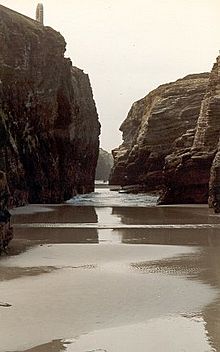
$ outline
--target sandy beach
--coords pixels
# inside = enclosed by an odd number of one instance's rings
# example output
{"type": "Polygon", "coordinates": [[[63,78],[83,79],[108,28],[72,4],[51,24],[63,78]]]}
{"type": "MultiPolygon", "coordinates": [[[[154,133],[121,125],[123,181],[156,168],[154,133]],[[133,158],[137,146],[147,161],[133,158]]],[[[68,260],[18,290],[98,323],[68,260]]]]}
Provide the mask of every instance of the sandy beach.
{"type": "Polygon", "coordinates": [[[0,261],[0,302],[7,303],[8,307],[0,306],[1,352],[95,352],[186,351],[203,352],[220,350],[220,339],[218,333],[220,326],[219,294],[220,284],[220,261],[219,232],[220,218],[205,206],[157,207],[89,207],[67,204],[60,206],[40,206],[32,205],[14,210],[13,217],[15,232],[15,240],[11,243],[10,256],[3,256],[0,261]]]}

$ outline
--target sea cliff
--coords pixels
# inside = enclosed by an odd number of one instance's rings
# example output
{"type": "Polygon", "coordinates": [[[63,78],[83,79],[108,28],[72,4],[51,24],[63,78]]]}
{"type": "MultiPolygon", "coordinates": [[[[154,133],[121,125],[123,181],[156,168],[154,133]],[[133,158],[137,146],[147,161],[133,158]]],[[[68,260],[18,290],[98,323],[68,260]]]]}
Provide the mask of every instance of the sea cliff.
{"type": "Polygon", "coordinates": [[[189,75],[172,83],[163,85],[151,92],[144,98],[133,104],[127,118],[120,127],[123,134],[123,142],[121,146],[113,151],[114,161],[110,183],[115,184],[126,185],[138,185],[137,190],[156,191],[160,194],[160,204],[194,203],[209,203],[210,207],[214,205],[216,211],[220,213],[220,57],[218,57],[210,74],[206,73],[189,75]]]}
{"type": "Polygon", "coordinates": [[[32,203],[57,203],[67,199],[78,193],[91,192],[94,187],[95,172],[99,149],[99,139],[100,127],[97,113],[88,76],[81,70],[72,66],[71,60],[64,57],[66,45],[65,41],[61,34],[49,27],[45,27],[38,22],[0,5],[0,169],[6,172],[10,190],[16,205],[22,204],[28,201],[32,203]]]}
{"type": "Polygon", "coordinates": [[[171,83],[162,85],[148,94],[146,97],[134,103],[126,119],[122,124],[120,129],[123,134],[123,142],[121,146],[113,151],[114,163],[110,180],[111,184],[130,185],[141,185],[146,191],[164,191],[166,181],[164,173],[164,168],[166,164],[166,158],[174,151],[189,150],[192,145],[201,105],[203,99],[207,88],[209,77],[208,73],[190,75],[171,83]]]}
{"type": "Polygon", "coordinates": [[[211,206],[218,200],[220,207],[220,172],[219,148],[220,126],[220,57],[218,57],[211,72],[207,87],[206,93],[202,101],[194,133],[192,135],[192,143],[190,148],[179,150],[175,149],[172,154],[167,157],[164,169],[164,174],[166,187],[160,203],[207,203],[208,199],[211,206]]]}

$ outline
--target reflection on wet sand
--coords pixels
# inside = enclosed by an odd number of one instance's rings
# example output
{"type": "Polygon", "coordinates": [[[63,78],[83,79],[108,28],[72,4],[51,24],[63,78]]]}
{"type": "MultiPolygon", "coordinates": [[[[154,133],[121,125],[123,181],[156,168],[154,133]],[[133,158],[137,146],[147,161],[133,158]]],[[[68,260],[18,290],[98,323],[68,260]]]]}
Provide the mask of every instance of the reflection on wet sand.
{"type": "MultiPolygon", "coordinates": [[[[68,342],[64,343],[62,340],[53,340],[55,341],[38,346],[28,349],[21,351],[24,352],[59,352],[66,351],[66,347],[68,344],[68,342]]],[[[14,351],[12,352],[16,352],[18,351],[14,351]]]]}
{"type": "Polygon", "coordinates": [[[61,205],[53,206],[55,205],[47,206],[40,205],[38,206],[29,206],[33,208],[33,212],[30,212],[28,207],[24,207],[19,209],[15,209],[13,212],[13,224],[26,223],[51,223],[55,222],[62,223],[75,223],[73,222],[82,223],[97,223],[98,220],[95,209],[94,207],[79,207],[81,206],[76,207],[67,205],[61,205]],[[44,213],[44,207],[46,210],[44,213]]]}
{"type": "Polygon", "coordinates": [[[42,266],[38,267],[20,267],[22,268],[14,267],[0,267],[0,281],[5,281],[12,280],[24,277],[32,276],[36,276],[50,273],[55,270],[58,270],[58,268],[51,266],[42,266]]]}
{"type": "Polygon", "coordinates": [[[113,207],[112,211],[112,215],[119,217],[122,224],[139,224],[137,225],[146,224],[205,224],[220,224],[220,217],[216,215],[213,215],[213,211],[204,205],[205,206],[178,206],[174,207],[170,206],[148,207],[144,208],[120,207],[113,207]]]}
{"type": "MultiPolygon", "coordinates": [[[[198,265],[201,268],[199,273],[196,275],[196,279],[201,282],[201,281],[210,285],[216,288],[220,291],[220,249],[219,244],[218,246],[201,248],[201,250],[198,265]]],[[[219,293],[216,300],[205,306],[203,312],[202,311],[203,318],[206,323],[206,327],[207,333],[214,351],[220,351],[220,337],[219,333],[220,329],[220,295],[219,293]]]]}
{"type": "Polygon", "coordinates": [[[12,243],[11,258],[4,257],[0,266],[1,301],[9,300],[12,306],[7,312],[3,307],[1,311],[4,324],[0,322],[1,331],[12,325],[15,336],[9,342],[5,339],[1,341],[0,352],[6,352],[5,346],[10,345],[10,351],[35,352],[63,351],[72,352],[98,351],[119,352],[143,352],[148,345],[149,351],[178,352],[182,350],[189,352],[208,352],[220,350],[220,241],[219,228],[202,228],[203,224],[220,224],[220,217],[213,215],[207,207],[161,207],[131,208],[115,207],[101,208],[64,205],[60,206],[50,206],[44,211],[21,214],[14,215],[14,224],[29,224],[30,227],[15,227],[16,240],[12,243]],[[84,224],[84,228],[31,227],[32,223],[84,224]],[[13,322],[20,316],[28,326],[27,332],[13,322]],[[144,224],[153,225],[161,224],[161,228],[137,228],[144,224]],[[98,224],[101,228],[86,228],[87,223],[98,224]],[[187,224],[200,224],[198,228],[187,228],[187,224]],[[115,229],[106,229],[105,224],[112,224],[115,229]],[[179,228],[162,226],[180,224],[179,228]],[[128,228],[120,228],[120,224],[126,224],[128,228]],[[22,295],[16,295],[17,289],[22,295]],[[128,225],[137,225],[132,228],[128,225]],[[40,320],[41,326],[38,332],[40,320]]]}
{"type": "Polygon", "coordinates": [[[12,255],[16,255],[25,251],[29,248],[42,244],[59,243],[98,243],[98,234],[97,229],[82,228],[82,229],[46,227],[43,226],[49,223],[55,224],[58,222],[65,224],[71,222],[79,222],[84,223],[86,222],[97,223],[98,218],[94,207],[75,207],[66,205],[54,206],[55,205],[47,206],[40,205],[38,206],[31,205],[31,206],[19,208],[13,211],[13,219],[15,239],[11,245],[10,254],[12,255]],[[38,225],[40,221],[43,225],[42,227],[33,227],[34,225],[38,225]],[[18,227],[21,222],[25,226],[18,227]],[[29,225],[33,223],[33,226],[29,225]]]}
{"type": "Polygon", "coordinates": [[[216,299],[209,304],[205,306],[201,313],[201,316],[206,324],[205,325],[206,331],[210,344],[215,352],[220,350],[220,337],[219,333],[220,329],[220,294],[219,296],[220,288],[220,254],[219,239],[217,244],[212,244],[211,247],[202,247],[193,254],[188,255],[188,254],[166,259],[161,261],[143,262],[134,263],[131,265],[132,269],[144,274],[161,273],[167,275],[171,275],[178,276],[183,275],[188,277],[188,279],[195,280],[199,282],[202,282],[211,286],[218,290],[218,295],[216,299]]]}
{"type": "Polygon", "coordinates": [[[175,245],[198,246],[220,246],[220,235],[219,237],[220,230],[217,228],[204,229],[202,228],[193,229],[183,228],[182,229],[176,228],[168,228],[170,229],[163,228],[157,229],[154,228],[150,229],[114,229],[111,236],[120,236],[122,243],[127,244],[148,244],[171,245],[175,245]]]}
{"type": "Polygon", "coordinates": [[[15,228],[15,235],[17,240],[22,239],[28,238],[29,241],[35,241],[38,243],[98,243],[98,233],[96,229],[75,229],[61,228],[63,229],[55,228],[28,228],[30,227],[24,228],[15,228]]]}

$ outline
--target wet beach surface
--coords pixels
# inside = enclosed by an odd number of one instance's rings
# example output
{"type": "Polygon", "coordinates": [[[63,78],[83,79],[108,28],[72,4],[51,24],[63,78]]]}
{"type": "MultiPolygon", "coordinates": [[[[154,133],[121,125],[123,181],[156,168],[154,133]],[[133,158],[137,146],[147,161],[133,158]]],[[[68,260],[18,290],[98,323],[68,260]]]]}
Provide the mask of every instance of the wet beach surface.
{"type": "Polygon", "coordinates": [[[42,206],[32,205],[14,210],[13,219],[16,239],[11,243],[10,256],[3,256],[0,261],[0,302],[7,303],[12,306],[5,307],[0,305],[0,352],[12,351],[51,352],[97,352],[188,351],[199,352],[220,351],[220,216],[215,215],[207,206],[167,206],[155,207],[155,197],[131,195],[112,193],[106,189],[100,189],[93,195],[78,197],[64,205],[52,205],[42,206]]]}

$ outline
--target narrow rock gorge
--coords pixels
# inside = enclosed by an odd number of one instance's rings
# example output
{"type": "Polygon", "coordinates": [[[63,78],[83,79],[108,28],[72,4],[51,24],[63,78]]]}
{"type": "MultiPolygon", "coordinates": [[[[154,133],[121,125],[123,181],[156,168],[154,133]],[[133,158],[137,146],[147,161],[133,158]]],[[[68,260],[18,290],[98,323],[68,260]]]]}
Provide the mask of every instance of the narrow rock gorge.
{"type": "Polygon", "coordinates": [[[72,66],[71,60],[64,57],[66,45],[65,41],[61,34],[49,27],[45,27],[38,22],[0,5],[0,169],[6,172],[10,189],[16,205],[22,204],[28,201],[32,203],[56,203],[67,199],[78,193],[91,192],[94,187],[95,172],[99,149],[99,139],[100,127],[97,113],[88,76],[81,70],[72,66]]]}
{"type": "Polygon", "coordinates": [[[139,185],[139,189],[147,191],[156,191],[161,195],[160,204],[191,203],[205,203],[210,199],[210,205],[220,201],[220,144],[219,140],[220,134],[220,57],[218,57],[210,74],[206,73],[190,75],[171,83],[160,86],[138,102],[134,103],[126,119],[120,128],[123,133],[123,144],[117,149],[113,151],[114,159],[114,165],[111,176],[111,184],[130,185],[139,185]]]}

